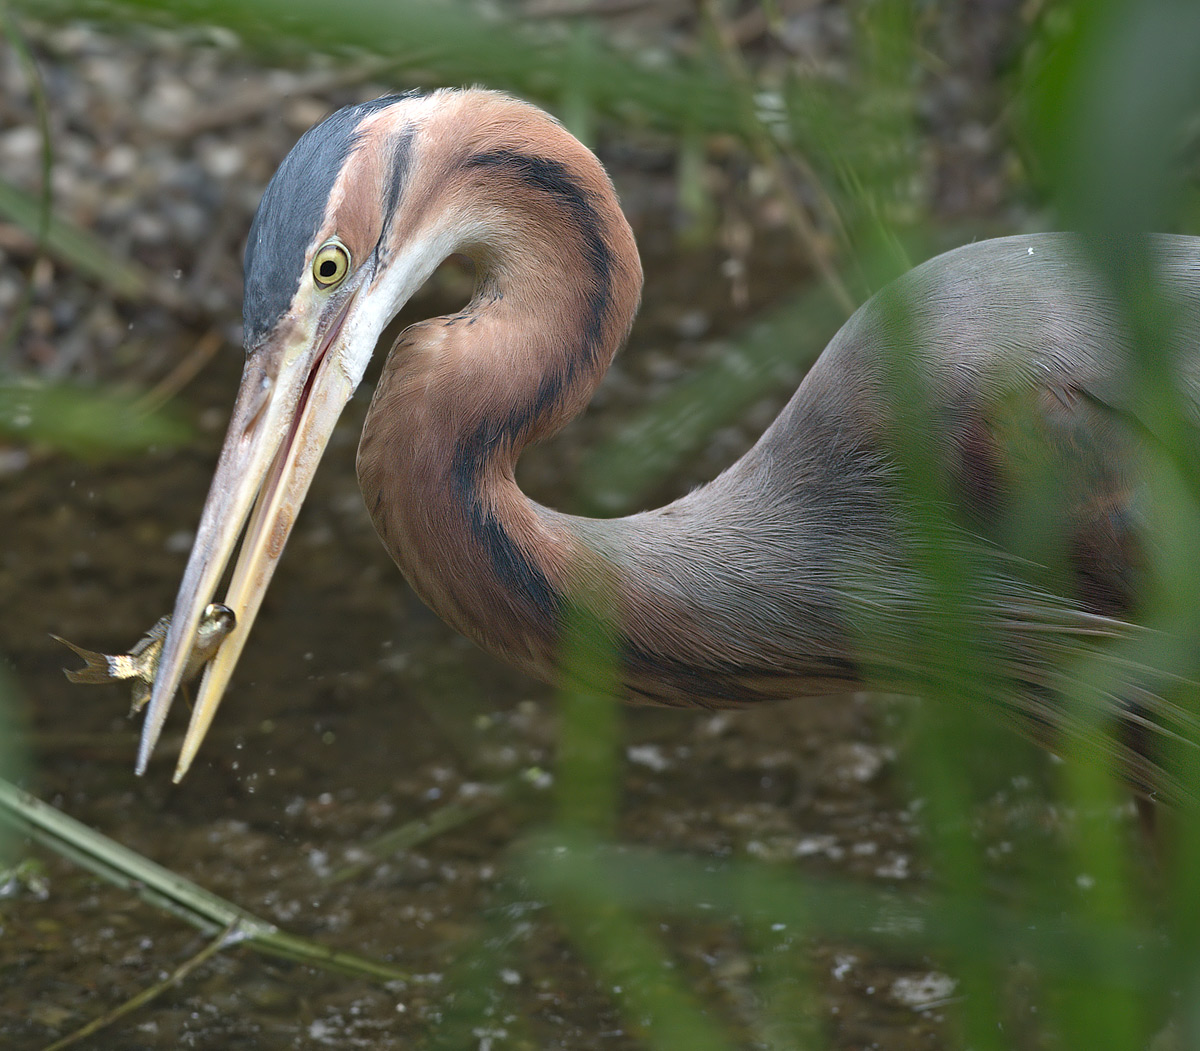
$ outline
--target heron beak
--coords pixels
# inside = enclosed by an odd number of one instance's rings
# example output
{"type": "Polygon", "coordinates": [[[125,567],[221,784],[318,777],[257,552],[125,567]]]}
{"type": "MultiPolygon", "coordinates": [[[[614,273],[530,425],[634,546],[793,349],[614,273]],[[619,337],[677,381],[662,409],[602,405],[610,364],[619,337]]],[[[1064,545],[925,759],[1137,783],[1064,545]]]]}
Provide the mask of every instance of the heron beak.
{"type": "Polygon", "coordinates": [[[136,770],[144,773],[176,693],[200,619],[233,555],[242,527],[249,521],[224,603],[233,610],[237,625],[206,668],[173,779],[178,783],[190,766],[216,712],[331,433],[356,384],[346,374],[336,353],[346,318],[354,302],[353,295],[322,333],[300,321],[287,321],[248,357],[231,419],[178,595],[143,727],[136,770]]]}

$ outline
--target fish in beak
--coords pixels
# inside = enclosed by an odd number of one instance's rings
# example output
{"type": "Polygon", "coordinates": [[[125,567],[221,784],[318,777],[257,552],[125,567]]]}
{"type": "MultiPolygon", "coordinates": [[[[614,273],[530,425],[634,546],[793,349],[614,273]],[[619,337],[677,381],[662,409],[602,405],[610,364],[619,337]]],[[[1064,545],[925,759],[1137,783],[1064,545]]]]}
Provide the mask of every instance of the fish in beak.
{"type": "Polygon", "coordinates": [[[233,412],[176,602],[149,703],[138,754],[137,773],[143,773],[161,733],[187,659],[189,643],[230,562],[240,534],[245,533],[224,601],[233,612],[237,625],[206,669],[175,773],[177,783],[189,767],[218,707],[336,421],[359,383],[385,327],[456,246],[447,227],[416,228],[397,205],[408,174],[414,132],[409,117],[430,104],[423,98],[387,96],[337,111],[301,137],[268,184],[249,233],[245,256],[244,330],[248,356],[233,412]]]}
{"type": "MultiPolygon", "coordinates": [[[[131,715],[141,711],[149,699],[151,686],[157,673],[159,659],[171,619],[164,615],[127,653],[111,655],[85,649],[57,635],[50,635],[85,661],[83,669],[63,669],[68,680],[77,684],[106,684],[123,681],[133,681],[131,715]]],[[[210,603],[205,610],[185,661],[182,682],[187,684],[214,657],[224,639],[235,628],[235,619],[231,610],[219,603],[210,603]]]]}
{"type": "Polygon", "coordinates": [[[174,776],[177,783],[190,767],[221,700],[332,431],[360,378],[346,374],[340,349],[346,317],[355,301],[352,292],[337,311],[328,312],[324,326],[318,314],[310,325],[287,317],[248,357],[228,429],[178,595],[146,715],[137,762],[137,774],[144,773],[181,680],[199,622],[233,556],[238,538],[245,526],[245,534],[224,602],[233,612],[236,626],[204,673],[174,776]]]}

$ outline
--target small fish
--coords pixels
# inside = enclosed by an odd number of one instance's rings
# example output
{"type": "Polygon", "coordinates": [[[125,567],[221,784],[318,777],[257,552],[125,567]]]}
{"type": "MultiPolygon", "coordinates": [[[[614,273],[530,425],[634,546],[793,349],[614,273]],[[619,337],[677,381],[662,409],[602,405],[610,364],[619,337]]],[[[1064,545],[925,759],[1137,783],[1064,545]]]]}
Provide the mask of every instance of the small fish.
{"type": "MultiPolygon", "coordinates": [[[[134,679],[131,714],[139,712],[148,701],[170,621],[170,616],[164,616],[133,647],[128,654],[108,655],[84,649],[56,635],[50,636],[69,648],[86,662],[86,666],[78,670],[62,669],[71,683],[102,684],[134,679]]],[[[208,661],[214,657],[224,639],[231,633],[236,625],[235,614],[229,607],[218,603],[210,603],[204,611],[183,674],[183,682],[189,682],[208,661]]]]}

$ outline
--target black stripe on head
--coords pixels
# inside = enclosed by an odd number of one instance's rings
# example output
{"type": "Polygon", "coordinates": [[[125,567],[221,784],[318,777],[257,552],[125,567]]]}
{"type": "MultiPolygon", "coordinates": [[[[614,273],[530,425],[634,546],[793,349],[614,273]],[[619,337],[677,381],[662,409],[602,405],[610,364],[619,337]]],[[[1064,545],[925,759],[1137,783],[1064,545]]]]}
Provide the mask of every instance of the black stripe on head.
{"type": "Polygon", "coordinates": [[[377,259],[385,241],[408,178],[412,162],[412,147],[416,129],[410,126],[404,129],[393,142],[388,168],[388,176],[379,238],[373,251],[377,259]]]}
{"type": "Polygon", "coordinates": [[[292,301],[302,278],[305,254],[322,221],[333,184],[357,142],[359,126],[365,117],[412,95],[390,95],[339,110],[306,132],[289,152],[267,186],[251,226],[244,257],[245,283],[243,311],[244,344],[248,351],[257,346],[278,321],[292,301]]]}

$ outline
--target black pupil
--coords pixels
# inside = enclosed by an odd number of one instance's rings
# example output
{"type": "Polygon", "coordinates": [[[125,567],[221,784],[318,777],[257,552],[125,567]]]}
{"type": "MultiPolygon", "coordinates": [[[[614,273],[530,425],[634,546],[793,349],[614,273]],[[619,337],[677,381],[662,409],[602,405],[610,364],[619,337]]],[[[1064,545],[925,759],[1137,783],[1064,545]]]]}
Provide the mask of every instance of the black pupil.
{"type": "Polygon", "coordinates": [[[337,266],[335,262],[331,259],[327,259],[320,264],[319,273],[322,278],[331,278],[336,274],[337,266]]]}

